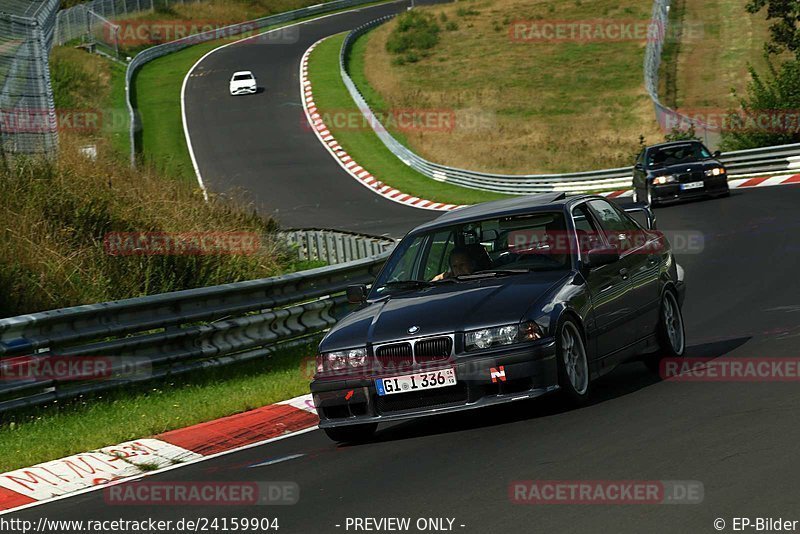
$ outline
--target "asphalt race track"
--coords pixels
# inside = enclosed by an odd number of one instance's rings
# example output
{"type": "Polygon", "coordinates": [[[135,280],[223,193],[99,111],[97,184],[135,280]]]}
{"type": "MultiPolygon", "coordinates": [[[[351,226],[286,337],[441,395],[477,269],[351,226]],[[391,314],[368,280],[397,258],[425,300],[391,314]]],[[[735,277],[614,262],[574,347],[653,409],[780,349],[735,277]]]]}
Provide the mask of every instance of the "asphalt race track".
{"type": "Polygon", "coordinates": [[[187,84],[185,102],[188,127],[198,165],[207,189],[219,193],[246,193],[245,199],[253,202],[261,213],[276,217],[284,228],[334,228],[378,235],[402,236],[410,227],[435,217],[438,212],[407,207],[376,195],[347,174],[322,145],[308,125],[300,100],[299,67],[302,54],[319,39],[355,28],[359,25],[382,16],[404,10],[409,2],[396,2],[323,18],[282,31],[274,38],[254,38],[231,45],[210,55],[196,67],[187,84]],[[228,94],[228,82],[232,73],[239,70],[252,70],[259,84],[259,92],[254,95],[233,97],[228,94]]]}
{"type": "MultiPolygon", "coordinates": [[[[343,533],[346,517],[455,517],[455,532],[715,532],[712,522],[719,517],[730,523],[732,516],[799,518],[797,503],[800,392],[796,383],[659,382],[639,363],[630,363],[594,384],[593,403],[578,410],[564,410],[554,397],[447,416],[438,416],[381,427],[373,444],[337,447],[319,430],[149,477],[150,481],[296,481],[300,487],[300,502],[294,506],[256,507],[125,507],[105,505],[102,490],[68,498],[7,516],[28,519],[171,519],[207,517],[278,517],[283,534],[343,533]],[[696,480],[704,484],[704,502],[691,505],[518,505],[509,502],[508,487],[513,480],[696,480]],[[264,467],[248,466],[297,454],[304,456],[264,467]]],[[[688,288],[684,309],[689,357],[796,357],[800,330],[800,285],[796,281],[800,252],[798,210],[800,186],[733,191],[730,198],[681,204],[656,210],[660,229],[674,232],[700,231],[704,247],[676,255],[685,269],[688,288]]]]}

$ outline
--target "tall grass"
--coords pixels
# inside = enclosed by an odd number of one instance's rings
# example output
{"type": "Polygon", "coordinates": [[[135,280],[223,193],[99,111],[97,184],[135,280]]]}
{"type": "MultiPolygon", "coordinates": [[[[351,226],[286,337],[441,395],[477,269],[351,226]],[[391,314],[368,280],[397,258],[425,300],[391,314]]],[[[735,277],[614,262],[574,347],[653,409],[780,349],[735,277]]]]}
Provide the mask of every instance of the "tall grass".
{"type": "Polygon", "coordinates": [[[275,222],[261,218],[248,209],[216,199],[207,204],[199,190],[179,181],[168,180],[149,169],[133,170],[101,143],[97,160],[89,159],[78,151],[79,141],[62,134],[60,156],[57,160],[37,159],[17,159],[0,170],[0,316],[10,316],[48,309],[219,284],[273,275],[297,268],[288,252],[274,238],[275,222]],[[261,249],[253,255],[184,255],[112,256],[104,248],[104,236],[110,232],[234,232],[256,232],[261,235],[261,249]]]}

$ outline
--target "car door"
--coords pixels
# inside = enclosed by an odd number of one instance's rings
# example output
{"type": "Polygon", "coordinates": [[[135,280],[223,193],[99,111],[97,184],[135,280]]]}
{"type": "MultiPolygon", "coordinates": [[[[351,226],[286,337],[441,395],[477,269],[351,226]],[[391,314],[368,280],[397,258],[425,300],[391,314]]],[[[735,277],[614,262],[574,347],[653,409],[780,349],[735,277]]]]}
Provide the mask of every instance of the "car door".
{"type": "MultiPolygon", "coordinates": [[[[594,268],[584,274],[592,304],[594,321],[593,335],[588,337],[594,338],[595,351],[600,371],[609,364],[608,356],[617,353],[633,342],[633,334],[629,324],[632,313],[631,306],[631,285],[629,279],[621,269],[620,261],[594,268]]],[[[590,249],[608,244],[595,217],[586,202],[573,207],[572,216],[579,243],[579,254],[584,254],[590,249]]]]}
{"type": "Polygon", "coordinates": [[[627,301],[629,308],[633,314],[629,323],[632,335],[630,341],[638,341],[653,333],[653,325],[658,313],[659,289],[658,277],[660,268],[660,255],[654,245],[656,238],[643,230],[632,218],[616,205],[604,199],[598,199],[587,202],[597,216],[600,226],[612,245],[616,246],[620,253],[620,268],[628,278],[631,286],[627,301]]]}

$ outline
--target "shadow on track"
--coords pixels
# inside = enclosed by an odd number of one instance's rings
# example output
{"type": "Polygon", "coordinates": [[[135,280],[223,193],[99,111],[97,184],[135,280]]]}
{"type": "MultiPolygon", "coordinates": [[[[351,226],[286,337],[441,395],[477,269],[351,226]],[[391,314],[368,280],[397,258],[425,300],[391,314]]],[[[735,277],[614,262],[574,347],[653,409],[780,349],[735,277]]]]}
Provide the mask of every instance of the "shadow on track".
{"type": "MultiPolygon", "coordinates": [[[[425,417],[401,423],[378,431],[372,442],[386,442],[488,427],[553,416],[573,410],[563,402],[558,394],[552,394],[544,397],[502,405],[491,406],[474,410],[425,417]]],[[[620,398],[661,382],[661,378],[650,372],[641,362],[633,361],[619,367],[609,374],[593,382],[591,399],[586,407],[596,406],[610,400],[620,398]]],[[[746,343],[751,337],[741,337],[695,345],[687,348],[686,356],[692,358],[714,359],[726,355],[746,343]]],[[[355,446],[359,445],[341,445],[340,447],[355,446]]]]}

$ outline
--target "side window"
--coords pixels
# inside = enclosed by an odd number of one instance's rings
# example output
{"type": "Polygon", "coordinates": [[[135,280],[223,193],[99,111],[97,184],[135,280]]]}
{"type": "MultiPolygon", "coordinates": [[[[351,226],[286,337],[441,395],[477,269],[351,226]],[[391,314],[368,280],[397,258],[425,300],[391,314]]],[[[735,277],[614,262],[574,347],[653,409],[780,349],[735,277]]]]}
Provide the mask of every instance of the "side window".
{"type": "Polygon", "coordinates": [[[604,245],[602,238],[599,233],[598,229],[589,212],[588,205],[585,203],[580,205],[573,210],[573,220],[575,225],[579,248],[582,254],[590,250],[604,245]]]}
{"type": "Polygon", "coordinates": [[[591,200],[588,203],[595,214],[603,230],[607,232],[632,232],[637,230],[637,225],[618,209],[605,200],[591,200]]]}
{"type": "Polygon", "coordinates": [[[432,237],[426,260],[422,279],[427,280],[431,280],[437,275],[446,271],[449,266],[448,262],[450,253],[454,247],[454,236],[453,232],[438,232],[432,237]]]}
{"type": "Polygon", "coordinates": [[[620,209],[605,200],[593,200],[588,202],[593,212],[594,212],[609,243],[617,248],[622,255],[626,251],[641,247],[647,239],[646,235],[640,228],[638,224],[620,209]]]}

